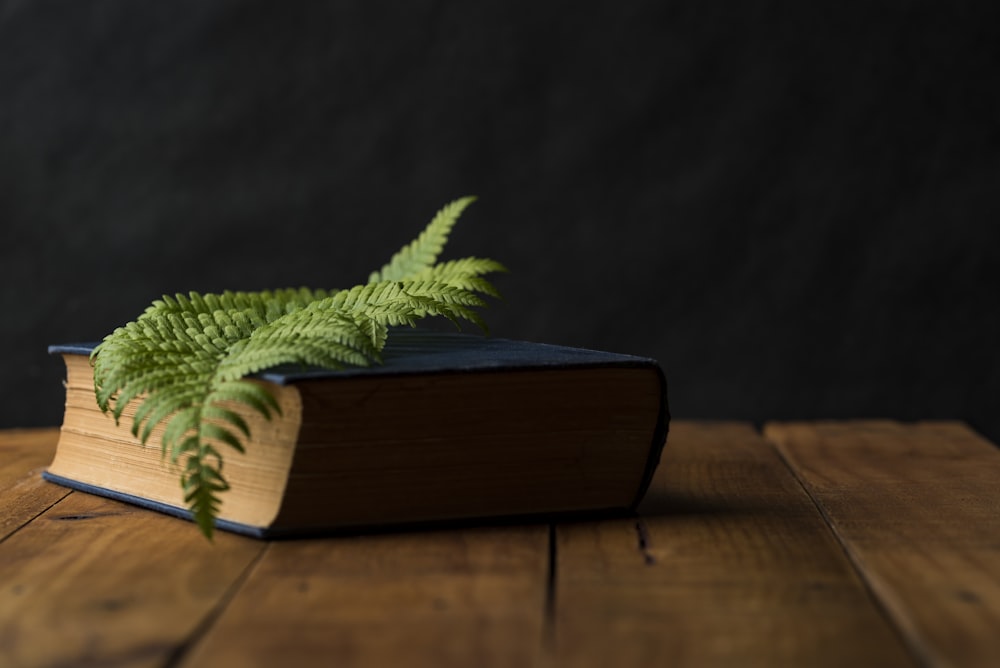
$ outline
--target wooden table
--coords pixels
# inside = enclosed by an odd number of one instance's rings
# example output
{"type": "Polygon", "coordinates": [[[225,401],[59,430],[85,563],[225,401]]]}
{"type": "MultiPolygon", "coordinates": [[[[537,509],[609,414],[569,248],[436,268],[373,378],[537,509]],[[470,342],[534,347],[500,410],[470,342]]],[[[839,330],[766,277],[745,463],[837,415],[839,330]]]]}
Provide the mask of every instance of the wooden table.
{"type": "Polygon", "coordinates": [[[746,424],[676,422],[652,488],[637,516],[603,521],[465,528],[267,543],[224,533],[211,545],[183,521],[45,483],[38,475],[54,454],[56,430],[0,431],[0,666],[535,666],[1000,666],[1000,451],[960,423],[863,422],[767,424],[761,432],[746,424]]]}

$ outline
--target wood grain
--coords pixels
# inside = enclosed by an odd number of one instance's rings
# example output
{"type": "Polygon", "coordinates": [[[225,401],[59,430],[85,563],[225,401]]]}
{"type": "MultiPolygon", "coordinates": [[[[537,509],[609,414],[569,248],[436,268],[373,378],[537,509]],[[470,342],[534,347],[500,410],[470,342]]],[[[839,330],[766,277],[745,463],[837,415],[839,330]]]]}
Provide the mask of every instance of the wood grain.
{"type": "Polygon", "coordinates": [[[67,489],[45,482],[41,477],[41,470],[52,461],[59,433],[57,428],[0,430],[0,509],[4,510],[0,516],[0,542],[69,493],[67,489]]]}
{"type": "Polygon", "coordinates": [[[219,534],[214,545],[207,542],[192,524],[99,497],[73,492],[0,545],[0,663],[6,666],[110,665],[161,666],[207,621],[264,547],[262,543],[228,534],[219,534]]]}
{"type": "Polygon", "coordinates": [[[490,528],[377,535],[273,543],[215,627],[181,665],[188,666],[270,666],[281,665],[376,666],[502,666],[521,667],[538,665],[542,659],[548,554],[546,526],[490,528]]]}
{"type": "Polygon", "coordinates": [[[769,424],[765,433],[774,442],[826,514],[834,530],[863,575],[913,647],[930,666],[1000,666],[1000,450],[959,423],[901,423],[874,421],[841,423],[769,424]]]}
{"type": "Polygon", "coordinates": [[[729,665],[738,666],[894,666],[914,664],[896,633],[880,613],[813,504],[772,449],[749,425],[680,423],[673,426],[657,476],[637,519],[558,526],[554,644],[558,664],[570,666],[729,665]]]}
{"type": "Polygon", "coordinates": [[[221,665],[593,666],[706,665],[763,666],[995,666],[1000,658],[1000,451],[960,424],[870,422],[769,424],[764,439],[748,424],[675,422],[651,490],[637,517],[556,524],[551,544],[547,524],[401,532],[267,543],[222,533],[209,545],[190,523],[42,482],[37,473],[52,459],[56,430],[0,431],[0,666],[118,665],[199,667],[221,665]]]}

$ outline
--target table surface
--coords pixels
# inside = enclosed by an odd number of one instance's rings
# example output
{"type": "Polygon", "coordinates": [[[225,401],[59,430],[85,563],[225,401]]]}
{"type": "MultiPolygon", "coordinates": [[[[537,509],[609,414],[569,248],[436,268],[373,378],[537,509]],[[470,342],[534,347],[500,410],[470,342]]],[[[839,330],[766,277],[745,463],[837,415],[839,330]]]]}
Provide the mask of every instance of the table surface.
{"type": "Polygon", "coordinates": [[[39,474],[53,456],[58,430],[0,430],[0,664],[7,666],[111,665],[116,666],[582,666],[723,665],[748,666],[1000,666],[1000,450],[959,422],[852,421],[766,424],[761,431],[745,423],[674,422],[653,486],[636,516],[596,521],[472,527],[270,542],[222,533],[210,545],[188,522],[46,483],[39,474]]]}

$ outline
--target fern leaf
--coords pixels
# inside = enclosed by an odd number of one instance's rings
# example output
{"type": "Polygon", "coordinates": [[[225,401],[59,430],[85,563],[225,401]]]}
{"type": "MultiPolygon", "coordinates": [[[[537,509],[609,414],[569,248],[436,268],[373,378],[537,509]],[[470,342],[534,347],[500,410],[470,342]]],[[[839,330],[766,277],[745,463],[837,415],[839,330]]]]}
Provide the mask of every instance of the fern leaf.
{"type": "Polygon", "coordinates": [[[200,417],[199,407],[193,406],[182,410],[170,417],[167,423],[161,443],[163,455],[169,456],[171,463],[177,463],[182,455],[186,452],[197,450],[198,444],[197,433],[200,417]]]}
{"type": "Polygon", "coordinates": [[[493,260],[482,258],[468,257],[462,259],[441,263],[417,273],[413,276],[413,280],[438,281],[467,291],[480,293],[499,298],[499,293],[493,285],[481,276],[491,273],[505,272],[506,268],[501,264],[493,260]]]}
{"type": "Polygon", "coordinates": [[[230,488],[221,473],[221,456],[212,446],[202,445],[188,460],[181,480],[185,500],[194,519],[203,534],[209,539],[213,537],[215,518],[221,505],[220,493],[230,488]]]}
{"type": "Polygon", "coordinates": [[[356,320],[339,311],[317,308],[322,301],[289,315],[255,331],[242,346],[221,361],[215,376],[220,380],[233,380],[283,364],[303,364],[331,368],[341,368],[347,364],[366,366],[379,355],[371,342],[370,334],[359,327],[356,320]]]}
{"type": "Polygon", "coordinates": [[[280,405],[273,396],[262,384],[244,380],[235,380],[219,384],[212,392],[212,398],[215,404],[226,401],[245,405],[253,409],[267,419],[271,419],[272,415],[281,415],[280,405]]]}
{"type": "Polygon", "coordinates": [[[372,272],[367,282],[374,283],[389,280],[402,280],[434,265],[447,241],[451,231],[464,209],[475,201],[476,197],[463,197],[444,206],[414,241],[400,249],[380,271],[372,272]]]}
{"type": "Polygon", "coordinates": [[[316,303],[318,308],[344,309],[371,319],[388,326],[411,325],[420,318],[430,315],[440,315],[455,321],[466,319],[481,325],[482,321],[467,307],[480,307],[484,305],[483,300],[470,291],[435,280],[408,280],[404,281],[387,281],[355,287],[337,294],[326,303],[322,302],[316,303]]]}
{"type": "MultiPolygon", "coordinates": [[[[203,422],[198,436],[204,441],[218,441],[226,444],[241,453],[245,451],[243,445],[233,432],[220,425],[210,422],[203,422]]],[[[205,420],[205,410],[202,414],[202,419],[205,420]]]]}
{"type": "Polygon", "coordinates": [[[182,410],[198,405],[200,398],[204,396],[204,383],[199,379],[194,379],[186,382],[179,382],[172,386],[161,388],[149,394],[145,401],[139,406],[133,419],[132,433],[140,438],[141,442],[145,444],[150,437],[154,429],[168,417],[182,410]]]}
{"type": "Polygon", "coordinates": [[[162,424],[161,446],[165,457],[182,465],[181,481],[185,501],[200,529],[210,538],[227,483],[222,473],[223,447],[244,451],[243,438],[250,437],[250,425],[235,408],[246,407],[268,419],[281,412],[279,404],[264,384],[248,380],[247,376],[281,364],[313,365],[330,368],[379,363],[391,326],[412,325],[426,316],[442,316],[457,323],[464,319],[486,328],[476,309],[485,305],[480,295],[498,295],[484,275],[505,270],[495,260],[468,258],[437,264],[437,260],[460,214],[475,199],[467,196],[443,207],[416,239],[396,253],[380,271],[372,272],[369,283],[344,290],[296,288],[271,291],[173,294],[154,301],[137,319],[110,333],[92,353],[97,404],[119,420],[128,404],[138,403],[131,428],[144,444],[162,424]]]}
{"type": "Polygon", "coordinates": [[[330,296],[335,291],[310,289],[302,287],[254,292],[236,292],[228,291],[218,294],[207,294],[203,295],[193,292],[186,295],[179,293],[173,296],[165,296],[148,307],[143,315],[192,314],[212,314],[218,311],[228,311],[251,312],[271,321],[291,311],[305,306],[314,301],[330,296]]]}
{"type": "MultiPolygon", "coordinates": [[[[245,419],[240,414],[236,412],[213,403],[205,407],[202,412],[202,419],[215,419],[221,422],[227,423],[233,426],[237,429],[246,437],[250,437],[250,429],[248,424],[245,419]]],[[[242,443],[236,447],[242,451],[242,443]]]]}

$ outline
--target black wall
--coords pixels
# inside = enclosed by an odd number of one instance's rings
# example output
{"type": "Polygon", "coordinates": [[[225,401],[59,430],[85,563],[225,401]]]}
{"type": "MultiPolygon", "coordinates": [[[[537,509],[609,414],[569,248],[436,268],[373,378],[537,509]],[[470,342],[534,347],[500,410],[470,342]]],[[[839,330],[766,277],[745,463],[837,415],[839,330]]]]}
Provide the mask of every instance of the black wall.
{"type": "Polygon", "coordinates": [[[761,419],[862,416],[962,418],[996,440],[1000,435],[999,309],[1000,15],[992,2],[524,2],[163,2],[0,1],[0,318],[0,427],[58,424],[62,411],[61,364],[44,353],[51,342],[98,339],[164,292],[355,284],[422,228],[440,204],[464,194],[480,195],[454,235],[450,255],[480,254],[501,259],[512,271],[497,281],[506,297],[486,314],[495,335],[655,355],[667,371],[675,416],[761,419]]]}

